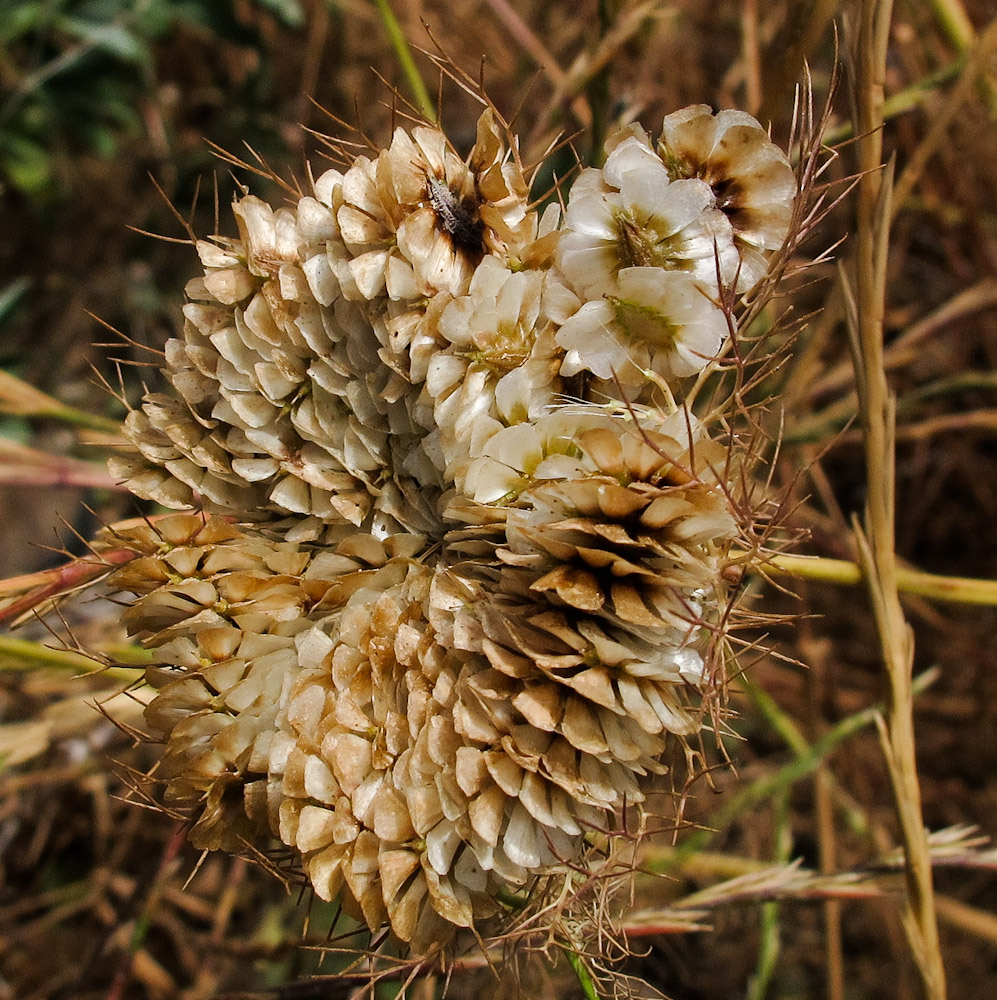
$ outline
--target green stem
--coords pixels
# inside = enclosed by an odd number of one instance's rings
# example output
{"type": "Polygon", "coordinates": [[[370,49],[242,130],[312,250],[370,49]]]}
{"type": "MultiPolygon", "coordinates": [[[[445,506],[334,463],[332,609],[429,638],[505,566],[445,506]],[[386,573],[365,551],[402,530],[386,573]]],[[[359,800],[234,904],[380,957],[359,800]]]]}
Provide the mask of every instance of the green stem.
{"type": "MultiPolygon", "coordinates": [[[[564,955],[577,979],[587,1000],[600,1000],[594,981],[582,956],[568,944],[559,941],[558,946],[564,955]]],[[[513,892],[505,886],[501,886],[497,893],[497,900],[511,910],[520,911],[529,900],[513,892]]]]}
{"type": "Polygon", "coordinates": [[[40,410],[27,416],[34,418],[55,420],[69,425],[113,435],[119,435],[123,432],[121,422],[94,414],[69,406],[61,406],[57,409],[45,410],[40,410]]]}
{"type": "MultiPolygon", "coordinates": [[[[754,682],[746,673],[742,678],[746,694],[765,721],[787,745],[795,757],[800,758],[811,752],[811,744],[797,724],[760,685],[754,682]]],[[[869,834],[869,822],[867,816],[851,804],[846,797],[840,794],[840,788],[831,773],[826,768],[824,772],[831,790],[836,796],[838,810],[851,831],[867,839],[869,834]]],[[[931,680],[931,674],[921,676],[918,682],[924,686],[931,680]]]]}
{"type": "MultiPolygon", "coordinates": [[[[942,576],[899,566],[896,571],[897,588],[902,592],[937,600],[993,606],[997,606],[997,581],[971,578],[942,576]]],[[[859,564],[845,560],[789,554],[777,554],[763,564],[766,574],[813,580],[843,586],[854,586],[862,583],[864,576],[859,564]]]]}
{"type": "Polygon", "coordinates": [[[936,16],[944,33],[951,43],[960,51],[966,51],[972,46],[975,36],[973,25],[961,3],[956,0],[929,0],[929,4],[933,9],[936,16]]]}
{"type": "Polygon", "coordinates": [[[0,414],[32,419],[48,419],[113,435],[120,435],[122,431],[121,423],[63,403],[7,371],[0,368],[0,414]]]}
{"type": "Polygon", "coordinates": [[[568,946],[560,945],[561,949],[574,973],[587,1000],[600,1000],[600,998],[591,975],[582,957],[568,946]]]}
{"type": "MultiPolygon", "coordinates": [[[[961,0],[929,0],[944,34],[952,45],[961,53],[968,53],[974,46],[977,40],[977,34],[961,0]]],[[[997,113],[997,92],[992,81],[987,75],[983,74],[978,81],[978,88],[992,119],[997,113]]]]}
{"type": "MultiPolygon", "coordinates": [[[[968,65],[968,57],[962,56],[943,68],[924,77],[908,87],[893,94],[883,104],[883,120],[888,121],[919,106],[931,96],[939,86],[959,77],[968,65]]],[[[826,131],[823,138],[824,144],[831,147],[853,138],[855,134],[854,122],[846,122],[837,127],[826,131]]]]}
{"type": "Polygon", "coordinates": [[[437,120],[436,110],[416,65],[409,45],[399,23],[390,6],[388,0],[374,0],[375,4],[400,66],[415,97],[417,105],[426,119],[433,122],[437,120]]]}
{"type": "MultiPolygon", "coordinates": [[[[766,1000],[777,965],[780,949],[780,903],[774,900],[762,903],[761,910],[760,940],[755,972],[750,981],[747,1000],[766,1000]]],[[[788,864],[792,851],[792,839],[789,823],[788,793],[784,791],[778,797],[775,804],[776,849],[774,859],[775,864],[788,864]]]]}
{"type": "Polygon", "coordinates": [[[80,674],[100,673],[106,677],[131,682],[141,675],[135,672],[137,668],[122,668],[108,667],[101,661],[67,649],[63,650],[49,647],[38,642],[0,635],[0,671],[28,671],[40,668],[51,667],[74,671],[80,674]]]}
{"type": "MultiPolygon", "coordinates": [[[[604,146],[609,126],[611,99],[610,84],[610,74],[611,64],[606,63],[589,81],[586,88],[589,103],[592,111],[591,142],[592,146],[589,161],[594,166],[601,166],[605,158],[604,146]]],[[[598,28],[600,40],[606,36],[612,27],[613,21],[613,12],[610,8],[610,0],[598,0],[598,28]]]]}
{"type": "Polygon", "coordinates": [[[767,723],[778,735],[797,758],[802,757],[811,751],[811,745],[797,724],[787,713],[782,711],[769,693],[746,673],[742,676],[745,692],[767,723]]]}

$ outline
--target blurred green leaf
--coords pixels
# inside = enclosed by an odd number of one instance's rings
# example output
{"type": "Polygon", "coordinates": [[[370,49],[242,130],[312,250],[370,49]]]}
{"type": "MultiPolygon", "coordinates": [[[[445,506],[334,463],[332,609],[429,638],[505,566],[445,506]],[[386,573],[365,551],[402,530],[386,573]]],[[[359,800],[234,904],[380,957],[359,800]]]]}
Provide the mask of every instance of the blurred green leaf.
{"type": "Polygon", "coordinates": [[[96,124],[92,127],[88,136],[90,145],[95,153],[105,159],[109,159],[114,156],[119,147],[116,131],[109,126],[96,124]]]}
{"type": "Polygon", "coordinates": [[[50,188],[53,180],[49,152],[44,146],[28,137],[10,132],[0,135],[0,166],[12,186],[30,196],[40,196],[50,188]]]}
{"type": "Polygon", "coordinates": [[[151,54],[146,43],[122,24],[97,24],[82,19],[68,18],[63,21],[61,26],[71,35],[97,49],[126,62],[137,63],[148,63],[151,59],[151,54]]]}
{"type": "Polygon", "coordinates": [[[14,312],[27,293],[31,286],[32,282],[27,276],[21,276],[9,282],[0,292],[0,328],[14,312]]]}
{"type": "MultiPolygon", "coordinates": [[[[221,52],[242,47],[260,54],[265,51],[258,18],[245,15],[249,3],[289,28],[300,28],[305,22],[305,6],[298,0],[149,0],[0,0],[0,39],[6,88],[0,99],[0,180],[38,207],[67,192],[75,172],[67,165],[82,152],[106,158],[118,155],[124,140],[140,134],[144,127],[143,102],[154,101],[160,82],[171,78],[172,67],[162,59],[180,41],[221,52]]],[[[248,141],[265,152],[277,128],[259,112],[272,100],[269,68],[263,60],[248,71],[230,70],[230,63],[221,57],[210,73],[224,87],[229,73],[238,75],[237,90],[219,118],[223,128],[211,136],[222,145],[248,141]]],[[[192,153],[184,171],[199,172],[208,164],[200,152],[192,153]]],[[[240,55],[234,64],[252,65],[240,55]]]]}
{"type": "Polygon", "coordinates": [[[49,27],[61,8],[67,6],[67,0],[57,0],[53,2],[43,3],[38,0],[7,0],[5,4],[0,4],[0,43],[8,44],[30,32],[49,27]]]}
{"type": "Polygon", "coordinates": [[[27,445],[31,441],[33,433],[30,422],[21,416],[0,415],[0,439],[14,442],[18,444],[27,445]]]}
{"type": "Polygon", "coordinates": [[[303,26],[305,18],[304,12],[299,0],[256,0],[259,6],[274,13],[282,23],[289,27],[296,28],[303,26]]]}

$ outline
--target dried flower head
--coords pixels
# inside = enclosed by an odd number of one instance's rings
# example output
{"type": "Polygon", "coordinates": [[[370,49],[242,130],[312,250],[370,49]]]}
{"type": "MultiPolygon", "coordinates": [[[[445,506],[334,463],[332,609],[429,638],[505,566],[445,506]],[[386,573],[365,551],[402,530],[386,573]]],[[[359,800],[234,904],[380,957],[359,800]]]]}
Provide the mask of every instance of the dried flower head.
{"type": "Polygon", "coordinates": [[[335,195],[336,216],[350,256],[349,269],[359,293],[368,300],[383,295],[393,299],[413,299],[441,292],[457,295],[465,292],[475,267],[486,253],[502,254],[525,243],[531,226],[525,181],[514,161],[509,160],[502,136],[490,110],[479,119],[477,141],[465,162],[452,151],[443,132],[432,126],[416,126],[411,133],[397,128],[389,147],[374,160],[359,156],[343,177],[335,195]]]}
{"type": "Polygon", "coordinates": [[[710,299],[707,289],[691,275],[681,272],[663,272],[653,267],[630,267],[619,271],[615,293],[585,303],[559,330],[556,341],[566,352],[561,372],[567,377],[586,370],[604,380],[616,378],[626,386],[638,392],[647,382],[646,372],[650,370],[666,377],[681,377],[698,373],[718,353],[728,331],[726,316],[710,299]]]}
{"type": "Polygon", "coordinates": [[[623,807],[643,803],[669,743],[695,734],[713,690],[724,609],[723,559],[739,530],[728,450],[682,403],[682,378],[704,371],[720,353],[733,321],[717,304],[720,287],[744,268],[741,245],[761,254],[777,241],[776,180],[764,185],[737,171],[777,161],[767,150],[720,156],[745,125],[725,121],[698,167],[687,127],[670,118],[658,151],[636,126],[610,139],[605,169],[584,171],[571,192],[563,228],[556,210],[535,216],[509,139],[486,110],[470,157],[459,160],[435,126],[396,131],[388,149],[321,176],[295,206],[275,211],[251,195],[235,203],[240,238],[198,242],[205,275],[189,285],[183,336],[167,344],[166,374],[176,394],[149,395],[127,423],[136,450],[113,463],[135,492],[174,506],[199,504],[224,516],[179,514],[106,540],[138,555],[113,580],[135,596],[126,623],[156,654],[150,678],[160,692],[146,712],[150,731],[164,742],[165,802],[191,817],[193,840],[205,847],[239,851],[273,836],[294,851],[314,892],[422,952],[499,913],[501,890],[589,865],[586,832],[610,828],[623,807]],[[717,201],[721,161],[740,178],[745,204],[717,201]]]}

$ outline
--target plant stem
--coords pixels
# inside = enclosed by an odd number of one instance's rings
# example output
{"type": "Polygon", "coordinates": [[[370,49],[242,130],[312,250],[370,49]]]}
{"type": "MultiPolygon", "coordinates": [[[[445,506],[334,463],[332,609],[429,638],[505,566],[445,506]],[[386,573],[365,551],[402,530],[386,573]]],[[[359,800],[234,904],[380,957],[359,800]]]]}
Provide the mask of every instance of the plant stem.
{"type": "Polygon", "coordinates": [[[391,8],[388,0],[374,0],[377,9],[399,64],[413,94],[420,111],[428,121],[436,122],[437,118],[436,110],[413,58],[412,52],[399,23],[391,8]]]}
{"type": "Polygon", "coordinates": [[[992,114],[995,108],[992,89],[988,86],[986,73],[997,41],[997,20],[995,20],[974,45],[974,49],[957,85],[950,93],[940,107],[934,109],[927,132],[908,161],[895,187],[892,212],[894,218],[912,194],[929,160],[947,140],[952,123],[965,104],[971,101],[973,92],[981,82],[990,94],[989,106],[992,114]]]}
{"type": "MultiPolygon", "coordinates": [[[[843,742],[881,717],[884,705],[875,705],[844,718],[812,744],[807,744],[802,734],[789,745],[800,747],[791,761],[774,774],[759,779],[730,797],[726,804],[708,817],[705,826],[686,837],[671,854],[667,864],[651,868],[656,872],[666,873],[682,866],[686,860],[697,855],[718,833],[724,830],[743,812],[791,787],[794,783],[814,773],[825,759],[843,742]]],[[[914,679],[912,687],[915,692],[919,692],[928,686],[937,676],[937,671],[929,670],[914,679]]]]}
{"type": "MultiPolygon", "coordinates": [[[[568,943],[558,942],[558,946],[564,955],[577,979],[587,1000],[600,1000],[594,981],[582,956],[568,943]]],[[[497,893],[497,898],[502,904],[515,911],[521,910],[526,904],[527,900],[511,891],[505,886],[501,886],[497,893]]]]}
{"type": "MultiPolygon", "coordinates": [[[[928,5],[932,7],[943,32],[953,46],[961,53],[967,53],[976,43],[976,32],[961,0],[930,0],[928,5]]],[[[997,94],[991,81],[984,74],[979,81],[979,90],[992,118],[997,112],[997,94]]]]}
{"type": "MultiPolygon", "coordinates": [[[[778,704],[762,687],[754,683],[746,673],[743,679],[746,694],[765,721],[783,740],[798,760],[812,754],[812,744],[788,713],[782,710],[778,704]]],[[[823,784],[828,792],[837,798],[836,804],[850,830],[867,840],[870,823],[867,815],[848,802],[830,769],[823,762],[815,774],[816,781],[823,784]]],[[[915,679],[915,689],[918,693],[931,683],[937,673],[927,672],[915,679]]]]}
{"type": "Polygon", "coordinates": [[[975,35],[973,25],[959,0],[929,0],[929,4],[933,9],[944,33],[952,44],[961,51],[965,51],[973,45],[975,35]]]}
{"type": "Polygon", "coordinates": [[[24,486],[76,486],[93,489],[116,490],[124,488],[115,477],[111,476],[103,464],[61,455],[50,454],[31,447],[0,438],[0,483],[24,486]]]}
{"type": "Polygon", "coordinates": [[[28,418],[53,420],[73,426],[80,427],[120,437],[122,430],[121,423],[62,403],[53,397],[39,390],[6,371],[0,370],[0,412],[28,418]]]}
{"type": "Polygon", "coordinates": [[[561,949],[574,973],[587,1000],[600,1000],[595,984],[583,958],[569,947],[562,945],[561,949]]]}
{"type": "MultiPolygon", "coordinates": [[[[609,82],[610,74],[610,65],[606,64],[589,81],[586,90],[592,113],[590,164],[594,166],[602,166],[605,157],[604,146],[609,124],[611,99],[609,82]]],[[[609,0],[598,0],[598,27],[600,40],[606,36],[612,27],[613,17],[609,0]]]]}
{"type": "Polygon", "coordinates": [[[856,523],[855,532],[876,625],[888,683],[885,720],[880,728],[905,850],[907,894],[903,924],[929,1000],[945,1000],[946,988],[934,906],[931,865],[922,817],[914,738],[912,676],[913,638],[900,602],[894,546],[895,526],[895,401],[888,388],[883,355],[883,322],[889,241],[892,170],[882,170],[884,85],[893,0],[862,0],[857,58],[859,166],[857,237],[857,316],[853,333],[853,352],[865,443],[867,495],[864,529],[856,523]]]}
{"type": "MultiPolygon", "coordinates": [[[[777,965],[780,949],[780,903],[774,900],[762,903],[760,939],[756,969],[750,981],[747,1000],[766,1000],[777,965]]],[[[774,804],[776,843],[774,864],[788,864],[792,854],[792,838],[789,822],[788,790],[784,790],[777,798],[774,804]]]]}
{"type": "MultiPolygon", "coordinates": [[[[962,56],[946,66],[922,78],[916,82],[890,96],[883,104],[883,113],[884,121],[889,121],[921,105],[933,95],[939,86],[960,76],[966,67],[969,58],[962,56]]],[[[852,122],[844,122],[839,125],[826,131],[823,137],[824,145],[831,147],[855,137],[855,127],[852,122]]]]}
{"type": "Polygon", "coordinates": [[[130,682],[141,676],[140,669],[108,667],[100,660],[86,656],[71,650],[53,648],[38,642],[0,635],[0,671],[28,671],[47,667],[71,670],[78,674],[100,673],[108,677],[130,682]]]}
{"type": "MultiPolygon", "coordinates": [[[[988,580],[937,575],[913,569],[898,567],[896,571],[896,584],[899,591],[936,600],[992,606],[997,606],[997,580],[988,580]]],[[[845,586],[859,585],[864,579],[863,569],[859,564],[846,560],[790,554],[776,554],[765,563],[763,569],[767,575],[786,576],[845,586]]]]}
{"type": "Polygon", "coordinates": [[[61,405],[47,410],[39,410],[29,415],[34,418],[54,420],[69,425],[116,436],[120,436],[122,432],[122,426],[121,422],[66,405],[61,405]]]}

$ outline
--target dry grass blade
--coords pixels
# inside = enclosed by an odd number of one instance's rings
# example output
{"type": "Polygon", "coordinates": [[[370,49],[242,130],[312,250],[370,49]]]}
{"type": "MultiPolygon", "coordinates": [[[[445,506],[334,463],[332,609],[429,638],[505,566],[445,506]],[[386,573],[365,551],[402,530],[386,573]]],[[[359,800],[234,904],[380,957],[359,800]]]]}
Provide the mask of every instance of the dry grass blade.
{"type": "MultiPolygon", "coordinates": [[[[973,825],[961,824],[930,832],[926,836],[933,866],[944,866],[948,865],[971,868],[997,868],[997,847],[990,846],[990,838],[973,825]]],[[[883,867],[901,867],[905,864],[902,850],[897,850],[883,857],[877,864],[883,867]]]]}
{"type": "Polygon", "coordinates": [[[912,678],[913,638],[901,607],[896,577],[895,536],[895,466],[894,437],[895,403],[888,390],[883,355],[883,319],[891,211],[891,171],[882,172],[882,130],[886,57],[892,13],[890,0],[864,0],[857,39],[860,178],[858,188],[857,291],[854,343],[856,375],[865,441],[867,499],[864,531],[854,525],[886,668],[889,694],[885,721],[880,728],[906,853],[907,903],[904,925],[929,998],[944,1000],[946,985],[933,900],[932,874],[921,812],[921,796],[915,757],[912,678]]]}
{"type": "Polygon", "coordinates": [[[115,490],[122,489],[117,480],[108,473],[104,465],[70,457],[50,454],[31,447],[0,438],[0,483],[15,484],[38,487],[80,486],[93,488],[115,490]]]}
{"type": "Polygon", "coordinates": [[[116,422],[64,404],[6,371],[0,370],[0,413],[12,415],[55,420],[74,426],[108,434],[118,434],[119,426],[116,422]]]}
{"type": "Polygon", "coordinates": [[[977,41],[971,57],[958,83],[946,100],[940,111],[934,114],[930,129],[915,151],[896,182],[892,203],[891,214],[894,219],[901,210],[917,185],[931,157],[936,155],[946,138],[956,117],[965,104],[972,99],[974,90],[981,79],[987,82],[988,67],[997,48],[997,19],[995,19],[977,41]]]}
{"type": "MultiPolygon", "coordinates": [[[[142,701],[120,691],[120,677],[102,675],[114,686],[94,693],[69,695],[46,706],[40,716],[29,721],[0,723],[0,757],[4,768],[14,768],[40,757],[57,741],[77,737],[85,737],[101,719],[101,714],[94,710],[94,699],[99,700],[103,710],[126,723],[138,723],[144,706],[142,701]]],[[[0,658],[6,652],[0,646],[0,658]]],[[[145,701],[151,700],[151,694],[147,694],[145,701]]]]}

